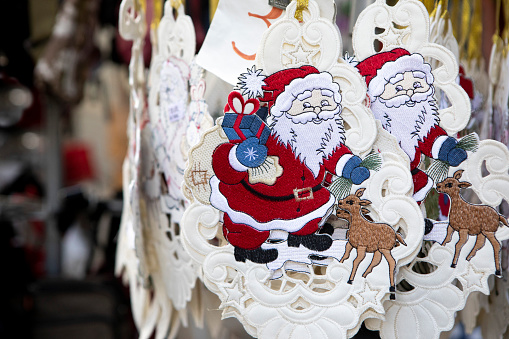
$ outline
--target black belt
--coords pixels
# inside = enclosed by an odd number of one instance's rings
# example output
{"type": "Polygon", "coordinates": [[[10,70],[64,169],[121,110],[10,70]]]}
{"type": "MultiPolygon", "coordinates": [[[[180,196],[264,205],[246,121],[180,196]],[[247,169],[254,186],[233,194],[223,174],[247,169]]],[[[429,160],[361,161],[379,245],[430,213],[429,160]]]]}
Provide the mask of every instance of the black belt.
{"type": "Polygon", "coordinates": [[[293,194],[282,196],[269,196],[259,192],[252,188],[249,184],[242,180],[241,182],[244,187],[249,191],[260,198],[267,200],[274,201],[286,201],[294,199],[298,202],[304,200],[313,200],[313,193],[324,187],[320,184],[319,184],[312,188],[308,187],[300,189],[294,189],[293,194]],[[301,197],[299,194],[309,192],[309,195],[305,197],[301,197]]]}

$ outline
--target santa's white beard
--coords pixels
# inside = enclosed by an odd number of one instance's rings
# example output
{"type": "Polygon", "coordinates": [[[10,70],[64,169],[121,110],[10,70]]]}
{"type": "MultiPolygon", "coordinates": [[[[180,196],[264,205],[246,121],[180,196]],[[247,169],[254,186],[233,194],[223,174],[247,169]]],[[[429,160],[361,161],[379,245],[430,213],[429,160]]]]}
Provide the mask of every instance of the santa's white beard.
{"type": "Polygon", "coordinates": [[[413,162],[415,155],[415,148],[418,144],[418,142],[423,140],[434,126],[438,125],[439,121],[438,113],[435,100],[433,99],[431,90],[431,94],[424,100],[418,101],[414,99],[414,107],[409,107],[404,103],[396,107],[393,103],[387,102],[378,98],[371,103],[371,109],[376,119],[380,120],[384,129],[390,132],[398,141],[401,147],[413,162]]]}
{"type": "Polygon", "coordinates": [[[320,167],[324,160],[331,155],[336,148],[345,142],[343,121],[339,113],[340,107],[334,112],[323,112],[322,119],[316,118],[316,114],[312,113],[306,118],[303,114],[293,117],[285,113],[279,117],[273,116],[269,116],[269,121],[272,133],[279,142],[292,149],[297,159],[303,162],[312,172],[316,178],[320,171],[320,167]]]}

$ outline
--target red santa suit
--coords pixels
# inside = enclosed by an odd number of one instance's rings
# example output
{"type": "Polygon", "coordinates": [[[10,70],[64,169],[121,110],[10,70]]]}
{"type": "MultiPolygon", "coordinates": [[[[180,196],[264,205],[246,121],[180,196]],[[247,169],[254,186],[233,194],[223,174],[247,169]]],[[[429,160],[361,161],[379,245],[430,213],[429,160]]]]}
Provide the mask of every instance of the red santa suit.
{"type": "Polygon", "coordinates": [[[415,153],[413,161],[411,161],[410,168],[414,185],[414,199],[417,201],[422,201],[433,186],[433,181],[429,178],[427,174],[418,168],[421,161],[421,153],[431,158],[438,158],[438,154],[441,146],[448,136],[446,132],[440,126],[436,125],[434,126],[423,140],[418,142],[418,145],[415,149],[415,153]]]}
{"type": "Polygon", "coordinates": [[[301,160],[297,159],[291,148],[278,142],[276,137],[272,134],[266,143],[268,156],[277,156],[283,172],[273,185],[258,183],[253,184],[249,183],[249,176],[246,168],[239,164],[235,156],[235,144],[227,143],[220,145],[213,154],[213,168],[216,175],[210,181],[212,192],[210,200],[212,205],[225,213],[223,231],[228,242],[235,246],[246,249],[254,249],[260,246],[270,235],[270,230],[283,230],[296,235],[306,235],[314,233],[318,230],[320,222],[334,204],[335,199],[326,188],[321,185],[327,172],[340,175],[345,164],[352,156],[350,151],[345,145],[339,145],[330,156],[324,159],[316,178],[312,172],[301,160]]]}

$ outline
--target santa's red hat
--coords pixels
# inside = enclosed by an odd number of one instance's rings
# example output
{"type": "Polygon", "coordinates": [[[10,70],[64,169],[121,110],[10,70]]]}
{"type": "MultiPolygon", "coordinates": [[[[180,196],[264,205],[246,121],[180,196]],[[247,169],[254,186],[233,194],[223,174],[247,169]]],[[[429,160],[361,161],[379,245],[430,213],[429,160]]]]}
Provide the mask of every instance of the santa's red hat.
{"type": "Polygon", "coordinates": [[[408,71],[417,72],[422,72],[428,84],[432,86],[434,79],[431,70],[431,66],[425,62],[423,56],[417,53],[412,54],[403,48],[397,48],[390,51],[376,54],[364,60],[356,65],[360,73],[365,79],[368,89],[368,94],[373,98],[382,94],[387,83],[398,74],[402,74],[408,71]]]}
{"type": "Polygon", "coordinates": [[[338,83],[333,82],[332,74],[325,72],[320,73],[314,66],[301,66],[303,67],[283,70],[275,73],[269,76],[264,79],[265,84],[262,88],[264,95],[258,100],[268,103],[269,112],[273,115],[279,116],[290,108],[297,95],[306,91],[316,89],[326,89],[334,92],[334,100],[339,104],[341,100],[338,83]]]}

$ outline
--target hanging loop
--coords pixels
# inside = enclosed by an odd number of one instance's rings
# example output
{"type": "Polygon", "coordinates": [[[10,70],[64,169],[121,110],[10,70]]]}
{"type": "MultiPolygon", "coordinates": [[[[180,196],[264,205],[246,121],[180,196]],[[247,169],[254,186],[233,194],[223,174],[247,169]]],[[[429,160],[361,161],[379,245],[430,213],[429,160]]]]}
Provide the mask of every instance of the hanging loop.
{"type": "Polygon", "coordinates": [[[295,18],[300,22],[304,21],[303,20],[303,11],[307,9],[309,4],[309,0],[296,0],[297,2],[296,10],[295,14],[295,18]]]}

